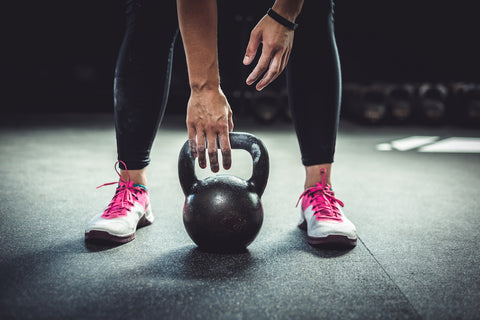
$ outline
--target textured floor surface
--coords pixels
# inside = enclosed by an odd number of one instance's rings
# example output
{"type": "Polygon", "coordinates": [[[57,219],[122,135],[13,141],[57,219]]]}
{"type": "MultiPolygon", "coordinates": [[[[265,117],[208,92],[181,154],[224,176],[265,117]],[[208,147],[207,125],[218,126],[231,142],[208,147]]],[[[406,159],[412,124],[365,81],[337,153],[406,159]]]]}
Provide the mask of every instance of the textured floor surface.
{"type": "MultiPolygon", "coordinates": [[[[356,225],[360,239],[356,248],[349,250],[328,250],[308,246],[304,232],[296,227],[298,212],[295,205],[303,184],[303,169],[294,132],[289,124],[259,127],[246,122],[236,124],[236,131],[249,131],[264,141],[270,153],[270,178],[262,200],[265,213],[264,224],[257,238],[245,253],[230,255],[206,253],[197,249],[184,230],[181,214],[184,198],[177,177],[177,156],[186,136],[183,121],[167,117],[154,144],[149,172],[149,187],[156,221],[153,225],[139,230],[134,241],[118,247],[84,242],[84,227],[91,217],[105,207],[113,194],[113,186],[95,189],[98,185],[117,180],[114,170],[115,144],[112,116],[95,114],[2,119],[0,130],[0,319],[476,319],[480,311],[480,255],[476,246],[480,239],[480,153],[420,153],[415,149],[407,151],[377,151],[376,145],[411,136],[480,137],[480,130],[445,127],[364,127],[345,122],[340,127],[333,180],[337,196],[346,204],[345,213],[356,225]]],[[[235,150],[232,173],[247,178],[252,170],[247,152],[235,150]]],[[[201,177],[208,176],[208,172],[196,172],[201,177]]]]}

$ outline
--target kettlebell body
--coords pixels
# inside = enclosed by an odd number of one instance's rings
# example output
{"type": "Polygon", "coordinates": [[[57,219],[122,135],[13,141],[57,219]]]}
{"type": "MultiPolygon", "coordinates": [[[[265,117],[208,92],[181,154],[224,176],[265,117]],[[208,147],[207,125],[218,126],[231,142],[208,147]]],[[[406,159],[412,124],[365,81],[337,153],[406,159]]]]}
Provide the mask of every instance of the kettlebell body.
{"type": "Polygon", "coordinates": [[[269,169],[268,154],[260,140],[248,133],[230,133],[230,140],[232,149],[244,149],[252,155],[253,165],[253,171],[252,176],[248,181],[232,175],[215,175],[199,181],[194,172],[195,159],[191,156],[188,141],[184,144],[179,157],[179,176],[182,188],[186,196],[183,212],[183,219],[186,230],[190,237],[200,248],[208,251],[225,252],[241,251],[254,241],[260,230],[263,220],[263,208],[260,200],[267,182],[269,169]]]}

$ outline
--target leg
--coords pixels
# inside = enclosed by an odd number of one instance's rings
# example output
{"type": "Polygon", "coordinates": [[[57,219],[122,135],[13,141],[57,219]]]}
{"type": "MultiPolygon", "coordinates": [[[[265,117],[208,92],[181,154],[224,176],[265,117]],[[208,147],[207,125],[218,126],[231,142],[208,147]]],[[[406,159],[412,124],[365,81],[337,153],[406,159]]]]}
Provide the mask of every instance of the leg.
{"type": "Polygon", "coordinates": [[[120,180],[114,196],[105,211],[94,216],[87,226],[85,232],[85,240],[105,240],[124,244],[134,239],[137,228],[151,224],[154,220],[146,186],[145,168],[149,162],[150,150],[167,103],[170,81],[174,41],[177,33],[175,1],[137,0],[126,0],[126,30],[118,57],[115,71],[114,92],[115,122],[118,158],[121,170],[119,174],[120,180]]]}
{"type": "MultiPolygon", "coordinates": [[[[177,30],[175,1],[129,0],[126,6],[126,30],[118,57],[115,72],[114,91],[115,122],[117,145],[118,159],[125,162],[129,171],[131,180],[140,184],[146,185],[145,168],[150,162],[150,150],[159,125],[163,117],[168,98],[171,74],[174,42],[177,30]]],[[[126,180],[126,173],[123,169],[121,173],[126,180]]]]}
{"type": "Polygon", "coordinates": [[[316,182],[320,182],[320,168],[325,168],[328,182],[330,185],[330,174],[334,156],[336,137],[339,119],[341,88],[341,76],[339,60],[334,34],[333,19],[333,3],[329,1],[322,1],[314,4],[316,8],[310,8],[313,4],[305,3],[301,14],[297,20],[299,27],[295,34],[294,45],[287,72],[287,82],[292,115],[302,156],[302,161],[306,169],[305,188],[314,186],[316,182]]]}
{"type": "Polygon", "coordinates": [[[301,216],[300,227],[307,230],[308,242],[313,245],[328,245],[355,246],[357,239],[355,227],[342,212],[343,203],[336,198],[331,186],[330,177],[334,155],[336,138],[339,120],[341,88],[341,77],[339,59],[334,36],[333,21],[333,1],[322,1],[315,4],[316,9],[309,8],[310,3],[305,3],[301,15],[297,20],[300,26],[295,35],[293,51],[287,71],[287,81],[290,105],[302,156],[302,161],[306,169],[305,190],[302,195],[301,216]]]}

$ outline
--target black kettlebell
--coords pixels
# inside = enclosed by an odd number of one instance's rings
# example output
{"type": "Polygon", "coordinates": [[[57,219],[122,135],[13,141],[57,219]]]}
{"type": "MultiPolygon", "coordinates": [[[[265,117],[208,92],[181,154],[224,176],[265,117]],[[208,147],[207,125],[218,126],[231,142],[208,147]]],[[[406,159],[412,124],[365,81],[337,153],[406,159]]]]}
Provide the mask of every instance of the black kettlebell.
{"type": "Polygon", "coordinates": [[[191,155],[188,140],[183,146],[180,152],[178,163],[179,177],[182,189],[186,197],[183,212],[183,219],[186,230],[192,240],[196,243],[198,247],[207,251],[224,252],[244,251],[249,244],[253,242],[260,230],[263,220],[263,210],[260,199],[266,186],[269,173],[269,159],[267,151],[262,142],[251,133],[229,133],[231,149],[242,149],[247,151],[251,154],[253,162],[253,170],[252,175],[248,181],[232,175],[216,175],[199,180],[195,174],[195,158],[191,155]]]}

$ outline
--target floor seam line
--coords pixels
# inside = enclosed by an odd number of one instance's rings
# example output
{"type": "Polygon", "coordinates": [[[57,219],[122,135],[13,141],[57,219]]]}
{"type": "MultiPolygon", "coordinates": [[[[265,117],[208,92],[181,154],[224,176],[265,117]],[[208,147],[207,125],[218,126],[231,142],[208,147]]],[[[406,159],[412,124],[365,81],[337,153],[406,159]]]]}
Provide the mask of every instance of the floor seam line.
{"type": "Polygon", "coordinates": [[[422,319],[424,318],[419,314],[418,310],[414,307],[410,300],[405,294],[394,280],[379,261],[378,260],[370,250],[362,239],[358,236],[358,239],[363,245],[374,260],[385,274],[399,291],[406,300],[411,307],[419,318],[422,319]]]}

